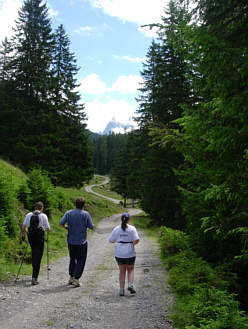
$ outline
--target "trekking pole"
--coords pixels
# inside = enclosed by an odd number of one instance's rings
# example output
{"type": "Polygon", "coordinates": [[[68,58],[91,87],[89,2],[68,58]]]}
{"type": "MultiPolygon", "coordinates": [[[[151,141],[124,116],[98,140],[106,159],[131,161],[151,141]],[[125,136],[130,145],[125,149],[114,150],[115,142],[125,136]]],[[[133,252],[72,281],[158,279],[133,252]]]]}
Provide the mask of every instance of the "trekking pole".
{"type": "Polygon", "coordinates": [[[23,262],[27,252],[28,246],[28,242],[26,245],[26,248],[23,255],[20,266],[18,272],[17,276],[15,280],[15,284],[16,282],[19,278],[19,276],[23,262]]]}
{"type": "Polygon", "coordinates": [[[49,280],[49,273],[50,269],[49,264],[49,233],[47,230],[47,280],[49,280]]]}

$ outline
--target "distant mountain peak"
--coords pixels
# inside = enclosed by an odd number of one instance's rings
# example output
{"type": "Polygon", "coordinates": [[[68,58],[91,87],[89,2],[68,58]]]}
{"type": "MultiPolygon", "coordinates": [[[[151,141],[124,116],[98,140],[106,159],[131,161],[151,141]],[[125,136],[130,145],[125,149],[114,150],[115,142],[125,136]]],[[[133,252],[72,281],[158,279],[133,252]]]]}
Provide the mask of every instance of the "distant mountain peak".
{"type": "Polygon", "coordinates": [[[113,133],[117,134],[119,133],[123,133],[131,131],[134,127],[134,124],[133,124],[130,119],[127,123],[122,123],[117,121],[117,120],[114,116],[109,123],[106,126],[102,134],[105,135],[107,135],[113,133]]]}

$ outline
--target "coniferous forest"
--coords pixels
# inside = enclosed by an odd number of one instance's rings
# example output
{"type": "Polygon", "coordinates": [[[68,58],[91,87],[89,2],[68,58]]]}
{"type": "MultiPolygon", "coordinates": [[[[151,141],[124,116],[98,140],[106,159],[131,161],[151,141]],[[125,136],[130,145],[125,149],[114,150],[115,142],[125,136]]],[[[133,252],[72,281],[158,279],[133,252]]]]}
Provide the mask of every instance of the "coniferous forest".
{"type": "Polygon", "coordinates": [[[247,281],[248,261],[248,178],[247,172],[248,156],[248,46],[248,3],[244,0],[197,0],[194,9],[187,7],[187,1],[171,1],[163,16],[163,24],[154,24],[149,27],[158,29],[158,38],[154,40],[147,52],[147,59],[141,72],[144,82],[140,89],[137,116],[139,129],[129,134],[119,153],[112,170],[113,187],[124,196],[139,199],[142,209],[148,213],[156,224],[182,230],[189,235],[194,249],[198,255],[220,269],[231,283],[230,291],[238,294],[243,307],[247,307],[248,285],[247,281]]]}
{"type": "Polygon", "coordinates": [[[93,173],[92,160],[92,153],[89,146],[88,135],[86,131],[84,106],[80,101],[80,95],[75,90],[77,83],[75,76],[79,69],[76,64],[76,59],[74,54],[70,52],[70,41],[62,25],[58,26],[56,30],[52,31],[51,22],[49,18],[47,5],[40,0],[32,1],[26,0],[19,12],[19,16],[14,27],[14,35],[10,40],[6,39],[2,42],[0,56],[0,142],[0,155],[18,165],[26,171],[36,166],[40,167],[48,172],[54,184],[66,186],[75,185],[80,185],[91,177],[93,173]]]}
{"type": "Polygon", "coordinates": [[[62,25],[52,32],[46,5],[40,0],[32,1],[26,0],[20,12],[13,39],[2,42],[0,57],[0,156],[18,165],[26,171],[37,166],[45,169],[54,184],[65,186],[81,185],[92,177],[93,172],[111,175],[113,189],[124,197],[139,200],[140,206],[156,225],[177,229],[187,233],[196,254],[217,268],[229,283],[229,291],[236,294],[244,309],[248,303],[248,285],[247,280],[248,260],[248,156],[248,0],[195,0],[193,8],[187,0],[172,0],[164,11],[162,22],[149,25],[151,29],[157,29],[157,36],[149,47],[141,74],[144,82],[140,87],[136,117],[139,128],[125,135],[94,136],[90,139],[87,131],[84,110],[79,94],[75,92],[77,67],[75,55],[69,51],[70,42],[62,25]]]}

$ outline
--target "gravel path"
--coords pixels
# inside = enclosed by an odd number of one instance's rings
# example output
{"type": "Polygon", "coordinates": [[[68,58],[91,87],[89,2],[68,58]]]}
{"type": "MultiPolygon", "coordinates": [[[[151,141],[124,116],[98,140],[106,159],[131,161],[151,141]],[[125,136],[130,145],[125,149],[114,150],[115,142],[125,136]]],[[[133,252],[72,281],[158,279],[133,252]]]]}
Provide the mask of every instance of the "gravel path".
{"type": "MultiPolygon", "coordinates": [[[[40,284],[36,286],[31,286],[29,277],[21,277],[19,281],[0,285],[0,329],[7,329],[142,329],[172,329],[171,322],[167,317],[173,298],[166,281],[166,273],[160,262],[157,244],[153,239],[149,239],[139,230],[140,242],[136,247],[137,255],[135,269],[135,278],[134,282],[137,293],[131,296],[127,290],[124,297],[119,296],[118,268],[114,258],[114,245],[107,242],[112,228],[120,223],[120,214],[103,219],[93,233],[88,235],[88,256],[84,273],[81,279],[82,286],[77,288],[67,285],[68,277],[68,256],[63,257],[51,265],[51,269],[48,281],[46,275],[46,268],[42,271],[39,277],[40,284]]],[[[128,211],[133,215],[139,211],[132,209],[128,211]]]]}

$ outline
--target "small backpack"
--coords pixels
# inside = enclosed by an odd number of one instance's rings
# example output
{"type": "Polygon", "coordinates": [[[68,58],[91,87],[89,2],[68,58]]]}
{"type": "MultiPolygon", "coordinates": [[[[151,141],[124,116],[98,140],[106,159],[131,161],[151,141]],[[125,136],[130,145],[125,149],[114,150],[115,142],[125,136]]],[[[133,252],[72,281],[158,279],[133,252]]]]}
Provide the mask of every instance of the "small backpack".
{"type": "Polygon", "coordinates": [[[43,227],[39,227],[39,214],[37,213],[33,213],[30,219],[30,223],[29,227],[28,232],[29,239],[35,242],[42,241],[44,240],[44,232],[42,228],[43,227]]]}

